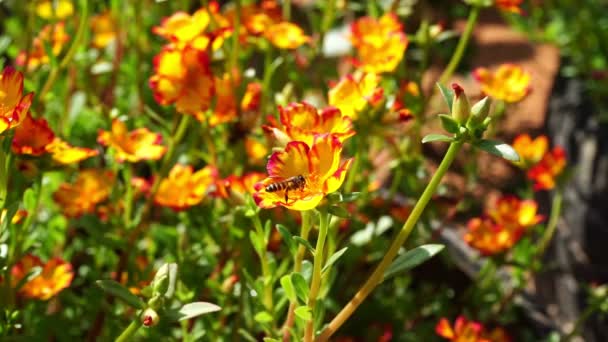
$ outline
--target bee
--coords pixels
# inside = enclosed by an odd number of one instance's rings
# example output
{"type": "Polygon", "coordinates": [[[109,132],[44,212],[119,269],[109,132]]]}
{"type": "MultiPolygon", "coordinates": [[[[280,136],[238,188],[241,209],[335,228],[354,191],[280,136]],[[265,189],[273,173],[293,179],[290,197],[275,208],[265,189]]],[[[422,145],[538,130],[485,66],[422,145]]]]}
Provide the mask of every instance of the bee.
{"type": "Polygon", "coordinates": [[[288,192],[291,190],[303,190],[306,185],[306,178],[302,175],[297,175],[274,183],[268,184],[265,188],[265,192],[275,192],[283,190],[285,191],[285,202],[289,201],[288,200],[288,192]]]}

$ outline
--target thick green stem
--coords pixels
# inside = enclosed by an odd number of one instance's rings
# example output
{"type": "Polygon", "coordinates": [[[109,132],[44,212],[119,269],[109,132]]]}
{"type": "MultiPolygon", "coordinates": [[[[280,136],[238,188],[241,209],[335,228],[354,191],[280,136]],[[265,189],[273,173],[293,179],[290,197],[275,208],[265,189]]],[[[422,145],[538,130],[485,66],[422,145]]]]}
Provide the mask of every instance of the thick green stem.
{"type": "Polygon", "coordinates": [[[132,341],[134,336],[139,329],[142,325],[140,321],[139,316],[136,316],[139,318],[137,318],[131,322],[129,326],[121,333],[121,335],[116,338],[115,342],[123,342],[132,341]]]}
{"type": "MultiPolygon", "coordinates": [[[[326,211],[321,211],[320,216],[319,232],[316,244],[313,267],[313,271],[308,300],[308,306],[311,312],[314,313],[317,297],[318,296],[322,281],[322,269],[324,261],[324,255],[325,243],[327,236],[329,224],[330,216],[326,211]]],[[[304,342],[311,342],[314,337],[314,318],[308,321],[305,329],[304,342]]]]}
{"type": "Polygon", "coordinates": [[[329,324],[315,341],[327,341],[342,325],[354,312],[376,286],[382,282],[385,272],[397,255],[399,250],[410,234],[437,188],[441,180],[448,170],[463,145],[463,141],[456,141],[451,143],[441,163],[407,219],[398,235],[393,241],[389,249],[379,264],[371,275],[350,301],[343,308],[333,320],[329,324]]]}
{"type": "Polygon", "coordinates": [[[536,254],[538,258],[542,257],[553,237],[555,233],[557,226],[561,210],[563,199],[563,195],[561,189],[555,193],[553,198],[551,211],[547,227],[539,242],[538,247],[536,254]]]}
{"type": "MultiPolygon", "coordinates": [[[[290,331],[295,321],[295,309],[297,305],[297,301],[292,301],[289,306],[286,319],[282,329],[283,333],[283,341],[286,342],[290,340],[290,331]]],[[[312,226],[311,217],[311,213],[308,211],[301,211],[301,217],[302,221],[301,226],[300,237],[305,240],[308,240],[309,233],[312,226]]],[[[306,250],[305,246],[300,244],[294,257],[293,273],[300,273],[302,264],[305,254],[306,250]]]]}
{"type": "Polygon", "coordinates": [[[456,69],[460,63],[471,36],[479,15],[480,7],[474,5],[471,10],[466,24],[465,29],[459,41],[455,51],[452,56],[448,65],[440,77],[438,82],[441,84],[445,84],[453,74],[456,69]]]}
{"type": "Polygon", "coordinates": [[[273,312],[273,300],[272,285],[270,281],[272,276],[266,255],[265,249],[267,245],[267,241],[265,233],[260,219],[258,215],[254,215],[252,218],[256,232],[258,236],[263,238],[264,243],[263,244],[262,249],[255,248],[260,260],[262,271],[263,282],[264,286],[263,303],[266,309],[271,313],[273,312]]]}

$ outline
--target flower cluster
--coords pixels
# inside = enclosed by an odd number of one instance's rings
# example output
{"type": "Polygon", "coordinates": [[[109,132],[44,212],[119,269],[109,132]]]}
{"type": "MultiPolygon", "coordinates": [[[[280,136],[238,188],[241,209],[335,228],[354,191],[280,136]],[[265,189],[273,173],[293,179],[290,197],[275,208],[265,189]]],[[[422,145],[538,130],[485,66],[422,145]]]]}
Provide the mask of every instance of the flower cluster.
{"type": "Polygon", "coordinates": [[[106,171],[98,169],[87,169],[80,171],[74,183],[65,183],[61,184],[58,190],[54,193],[53,197],[60,206],[64,215],[68,217],[78,217],[84,214],[94,213],[96,205],[106,200],[109,195],[113,185],[115,176],[111,171],[106,171]]]}
{"type": "Polygon", "coordinates": [[[50,24],[44,27],[33,41],[32,48],[29,52],[23,51],[18,55],[16,61],[19,66],[26,66],[28,70],[33,70],[39,67],[39,66],[49,64],[50,59],[45,46],[50,46],[51,53],[55,56],[59,55],[70,38],[65,29],[65,23],[61,22],[54,24],[50,24]]]}
{"type": "Polygon", "coordinates": [[[521,162],[516,165],[527,171],[528,178],[533,182],[535,190],[550,190],[554,188],[560,175],[564,172],[567,164],[566,155],[564,149],[558,145],[551,150],[548,150],[548,139],[545,135],[533,139],[527,134],[521,134],[514,139],[513,146],[514,148],[522,158],[521,162]]]}
{"type": "Polygon", "coordinates": [[[436,333],[440,336],[452,342],[509,342],[511,339],[503,328],[497,327],[488,332],[483,324],[475,321],[469,320],[463,316],[459,316],[452,327],[447,318],[441,318],[435,328],[436,333]]]}
{"type": "Polygon", "coordinates": [[[19,288],[18,292],[24,297],[43,300],[47,300],[55,296],[64,289],[70,286],[74,275],[71,264],[59,258],[53,258],[44,264],[39,257],[29,254],[27,254],[11,268],[11,276],[12,286],[17,286],[37,267],[42,269],[40,273],[27,281],[19,288]]]}
{"type": "Polygon", "coordinates": [[[327,194],[335,192],[342,184],[353,159],[341,160],[341,154],[343,147],[343,141],[354,134],[350,118],[342,115],[338,109],[330,108],[320,111],[306,103],[294,103],[285,108],[280,108],[280,115],[283,128],[268,127],[268,130],[274,134],[280,142],[286,144],[283,149],[272,154],[267,165],[268,177],[255,185],[256,192],[254,198],[258,206],[265,208],[282,206],[295,210],[307,210],[315,208],[327,194]]]}
{"type": "Polygon", "coordinates": [[[468,230],[463,239],[472,247],[476,249],[483,255],[493,255],[503,253],[511,249],[530,228],[542,221],[543,217],[537,214],[538,204],[532,200],[521,200],[513,196],[506,196],[497,200],[495,204],[487,210],[484,216],[471,219],[468,223],[468,230]]]}

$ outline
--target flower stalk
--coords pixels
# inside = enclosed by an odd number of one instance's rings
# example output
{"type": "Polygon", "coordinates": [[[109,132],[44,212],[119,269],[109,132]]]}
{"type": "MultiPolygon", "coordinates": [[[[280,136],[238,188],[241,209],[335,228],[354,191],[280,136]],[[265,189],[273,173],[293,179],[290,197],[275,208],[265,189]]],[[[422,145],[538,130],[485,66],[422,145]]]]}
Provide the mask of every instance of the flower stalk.
{"type": "Polygon", "coordinates": [[[314,313],[316,302],[322,283],[322,268],[324,261],[324,255],[325,243],[327,236],[329,226],[330,216],[326,210],[320,210],[320,217],[319,232],[315,249],[312,278],[309,292],[308,305],[309,310],[313,313],[313,318],[307,322],[305,330],[304,341],[309,342],[313,341],[314,329],[314,313]]]}
{"type": "Polygon", "coordinates": [[[479,6],[473,6],[470,11],[464,31],[460,38],[455,51],[450,60],[448,66],[444,70],[439,79],[438,83],[442,84],[447,82],[453,74],[456,69],[460,63],[464,54],[466,48],[471,37],[473,30],[478,19],[479,14],[481,7],[479,6]]]}

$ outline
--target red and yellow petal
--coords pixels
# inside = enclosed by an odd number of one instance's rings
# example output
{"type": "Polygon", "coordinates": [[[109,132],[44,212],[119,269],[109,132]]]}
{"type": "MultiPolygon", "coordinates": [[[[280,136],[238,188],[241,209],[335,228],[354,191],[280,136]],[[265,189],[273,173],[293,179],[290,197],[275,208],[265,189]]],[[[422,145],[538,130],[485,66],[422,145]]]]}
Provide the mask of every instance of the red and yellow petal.
{"type": "Polygon", "coordinates": [[[452,339],[455,335],[450,323],[446,318],[441,318],[439,322],[437,324],[435,328],[435,330],[438,335],[447,339],[452,339]]]}
{"type": "Polygon", "coordinates": [[[318,179],[325,180],[334,174],[339,167],[341,151],[342,151],[342,145],[336,137],[329,134],[325,134],[316,138],[313,146],[310,151],[310,162],[313,167],[310,174],[314,174],[318,179]]]}
{"type": "Polygon", "coordinates": [[[326,179],[324,186],[324,193],[331,193],[336,191],[340,188],[344,181],[348,170],[349,170],[355,158],[351,158],[344,161],[340,167],[330,177],[326,179]]]}
{"type": "Polygon", "coordinates": [[[309,155],[310,148],[304,142],[296,141],[292,141],[287,144],[285,150],[273,153],[270,158],[267,165],[267,171],[270,177],[275,178],[287,178],[299,175],[308,176],[312,171],[309,155]]]}

